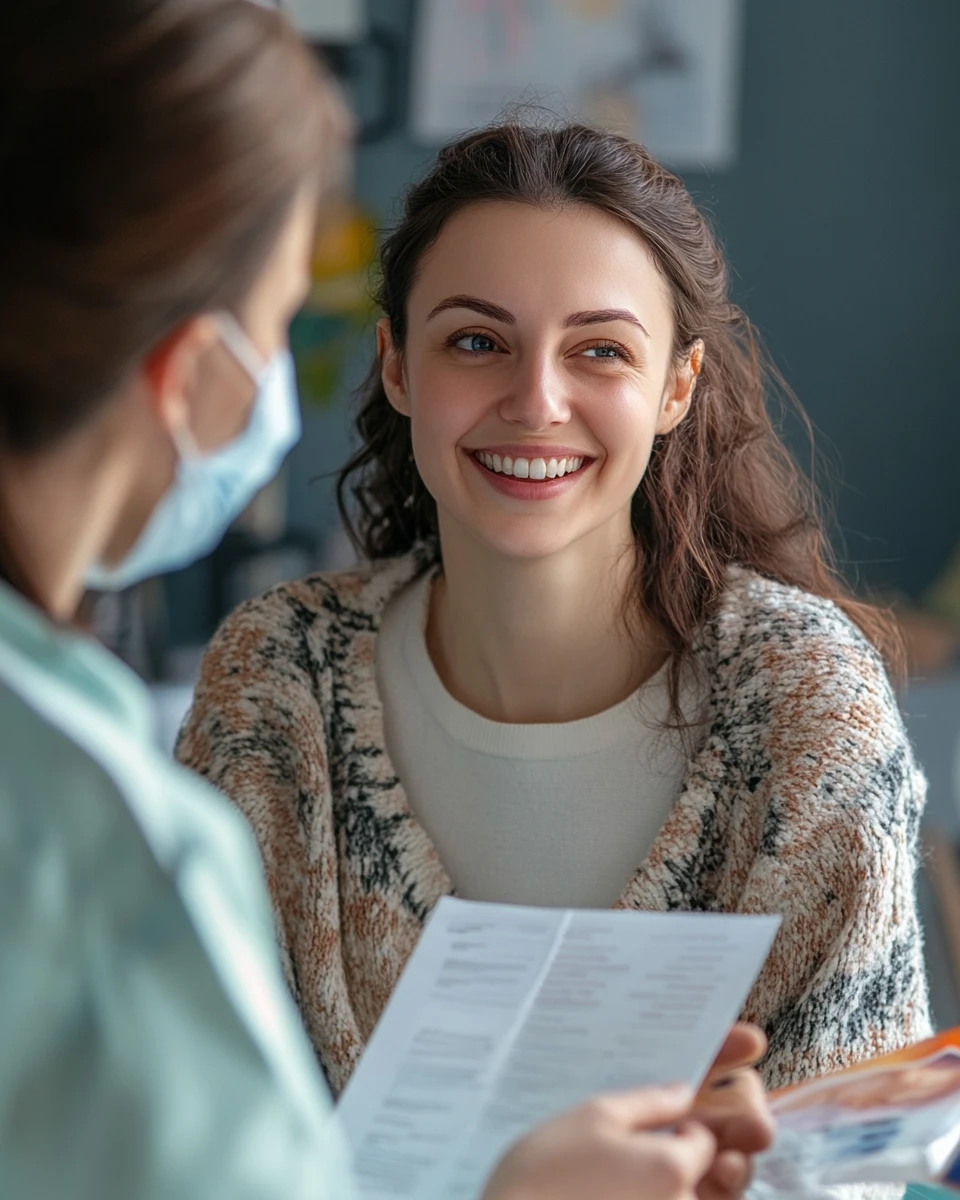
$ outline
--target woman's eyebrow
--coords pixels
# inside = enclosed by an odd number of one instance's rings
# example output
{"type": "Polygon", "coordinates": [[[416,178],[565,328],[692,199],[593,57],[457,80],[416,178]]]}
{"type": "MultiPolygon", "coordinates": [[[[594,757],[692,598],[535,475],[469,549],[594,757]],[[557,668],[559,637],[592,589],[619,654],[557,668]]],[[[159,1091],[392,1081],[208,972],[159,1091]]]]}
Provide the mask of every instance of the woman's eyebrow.
{"type": "MultiPolygon", "coordinates": [[[[443,311],[462,308],[470,310],[509,325],[516,325],[516,318],[509,310],[481,298],[463,294],[458,294],[444,299],[431,310],[427,317],[427,322],[443,311]]],[[[649,338],[649,334],[641,322],[629,309],[615,309],[588,310],[572,313],[564,320],[564,326],[569,328],[616,321],[626,321],[637,327],[649,338]]]]}
{"type": "Polygon", "coordinates": [[[639,328],[645,336],[650,337],[648,332],[640,321],[630,310],[622,309],[603,309],[577,312],[567,317],[564,323],[565,327],[576,327],[618,321],[626,321],[639,328]]]}
{"type": "Polygon", "coordinates": [[[428,322],[441,312],[456,308],[462,308],[471,310],[493,319],[512,326],[517,322],[515,316],[507,310],[498,305],[480,298],[462,294],[458,294],[444,299],[431,310],[427,317],[428,322]]]}

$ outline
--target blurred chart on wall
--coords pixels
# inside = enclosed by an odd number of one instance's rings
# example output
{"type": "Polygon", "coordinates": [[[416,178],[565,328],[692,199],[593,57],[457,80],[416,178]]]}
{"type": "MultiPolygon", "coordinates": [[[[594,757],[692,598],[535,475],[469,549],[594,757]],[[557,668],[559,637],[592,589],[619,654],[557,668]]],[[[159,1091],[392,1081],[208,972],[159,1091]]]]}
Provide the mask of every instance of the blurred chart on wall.
{"type": "Polygon", "coordinates": [[[722,167],[734,161],[737,148],[737,100],[744,0],[421,0],[415,31],[410,134],[420,142],[431,146],[495,119],[508,105],[533,103],[565,117],[576,117],[630,134],[643,142],[655,156],[678,167],[722,167]]]}

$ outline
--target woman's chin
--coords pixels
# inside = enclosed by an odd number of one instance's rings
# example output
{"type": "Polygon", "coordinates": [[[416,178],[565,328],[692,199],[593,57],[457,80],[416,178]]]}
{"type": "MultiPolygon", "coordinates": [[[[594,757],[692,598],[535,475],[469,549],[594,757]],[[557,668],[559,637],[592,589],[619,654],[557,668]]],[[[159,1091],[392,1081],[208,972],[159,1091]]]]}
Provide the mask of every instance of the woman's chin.
{"type": "Polygon", "coordinates": [[[471,530],[475,538],[493,555],[513,562],[532,562],[562,555],[583,537],[582,531],[573,531],[568,523],[514,520],[476,527],[471,530]]]}

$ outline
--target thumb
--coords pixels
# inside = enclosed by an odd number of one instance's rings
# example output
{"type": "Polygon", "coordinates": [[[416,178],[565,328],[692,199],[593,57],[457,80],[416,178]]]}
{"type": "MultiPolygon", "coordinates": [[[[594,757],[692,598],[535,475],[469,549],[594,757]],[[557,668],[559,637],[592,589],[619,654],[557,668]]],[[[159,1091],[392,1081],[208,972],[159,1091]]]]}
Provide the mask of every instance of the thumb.
{"type": "Polygon", "coordinates": [[[710,1077],[742,1067],[753,1066],[767,1051],[767,1040],[763,1031],[754,1025],[746,1023],[737,1023],[730,1031],[710,1071],[710,1077]]]}
{"type": "Polygon", "coordinates": [[[693,1100],[693,1090],[685,1084],[651,1087],[616,1093],[610,1093],[595,1099],[591,1105],[613,1123],[626,1130],[656,1129],[687,1116],[693,1100]]]}

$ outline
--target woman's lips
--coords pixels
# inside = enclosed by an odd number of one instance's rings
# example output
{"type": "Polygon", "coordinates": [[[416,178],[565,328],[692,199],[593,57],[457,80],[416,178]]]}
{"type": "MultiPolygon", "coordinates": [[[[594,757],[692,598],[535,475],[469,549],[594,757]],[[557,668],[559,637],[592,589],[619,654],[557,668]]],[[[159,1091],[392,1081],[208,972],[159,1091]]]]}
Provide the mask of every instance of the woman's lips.
{"type": "Polygon", "coordinates": [[[577,484],[593,460],[585,456],[573,455],[550,456],[538,455],[530,457],[503,455],[489,451],[475,451],[468,454],[475,467],[496,491],[516,499],[550,499],[569,490],[577,484]]]}

